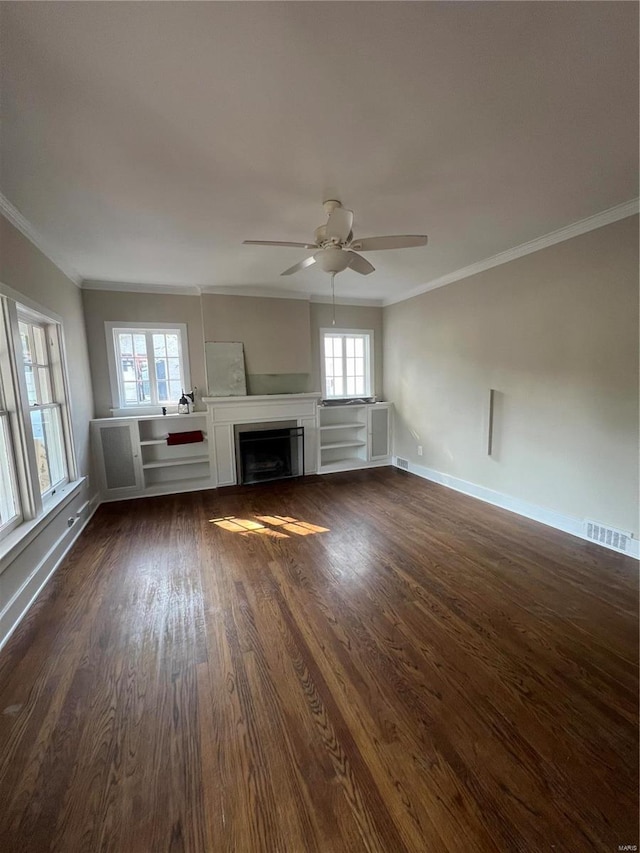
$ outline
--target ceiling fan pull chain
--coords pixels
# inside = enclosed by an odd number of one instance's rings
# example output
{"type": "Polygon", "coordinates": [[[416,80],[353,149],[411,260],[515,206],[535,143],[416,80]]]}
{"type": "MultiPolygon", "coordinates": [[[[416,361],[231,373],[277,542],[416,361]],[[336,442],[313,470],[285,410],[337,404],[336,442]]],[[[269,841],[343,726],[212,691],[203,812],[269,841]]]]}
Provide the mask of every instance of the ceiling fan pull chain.
{"type": "Polygon", "coordinates": [[[335,326],[336,321],[335,320],[335,290],[334,285],[335,273],[332,273],[331,276],[332,300],[332,326],[336,327],[335,326]]]}

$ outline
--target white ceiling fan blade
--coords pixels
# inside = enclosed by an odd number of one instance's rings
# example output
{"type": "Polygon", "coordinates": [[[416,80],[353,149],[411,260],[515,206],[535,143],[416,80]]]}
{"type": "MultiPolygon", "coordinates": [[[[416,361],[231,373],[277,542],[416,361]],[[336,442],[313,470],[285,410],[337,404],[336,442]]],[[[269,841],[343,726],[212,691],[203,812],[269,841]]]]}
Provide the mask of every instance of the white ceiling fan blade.
{"type": "Polygon", "coordinates": [[[351,243],[350,248],[361,251],[396,249],[425,246],[428,241],[427,235],[396,235],[394,236],[389,236],[362,238],[355,240],[351,243]]]}
{"type": "Polygon", "coordinates": [[[368,260],[349,249],[348,253],[350,257],[349,268],[363,275],[367,275],[376,270],[375,268],[368,260]]]}
{"type": "Polygon", "coordinates": [[[320,248],[314,244],[295,242],[248,240],[244,240],[242,244],[249,245],[271,246],[282,247],[291,247],[309,249],[320,248]]]}
{"type": "Polygon", "coordinates": [[[290,275],[302,270],[312,265],[316,262],[314,256],[310,256],[297,264],[281,273],[281,275],[290,275]]]}
{"type": "Polygon", "coordinates": [[[342,243],[346,241],[350,235],[353,223],[353,211],[347,209],[342,207],[336,207],[330,214],[326,226],[326,239],[336,241],[342,243]]]}

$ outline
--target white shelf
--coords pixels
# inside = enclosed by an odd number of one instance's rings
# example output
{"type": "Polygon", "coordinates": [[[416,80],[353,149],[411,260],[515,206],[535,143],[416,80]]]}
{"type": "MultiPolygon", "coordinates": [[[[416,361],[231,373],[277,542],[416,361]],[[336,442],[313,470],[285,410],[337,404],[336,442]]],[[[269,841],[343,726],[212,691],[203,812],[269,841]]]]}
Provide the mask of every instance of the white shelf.
{"type": "Polygon", "coordinates": [[[360,447],[366,445],[366,441],[358,440],[354,440],[350,441],[343,441],[324,444],[321,444],[321,450],[326,450],[331,449],[351,447],[360,447]]]}
{"type": "Polygon", "coordinates": [[[344,457],[344,458],[321,464],[319,473],[328,473],[363,468],[372,467],[370,463],[364,460],[353,457],[344,457]]]}
{"type": "Polygon", "coordinates": [[[366,425],[360,422],[351,422],[347,423],[328,424],[320,426],[320,431],[329,430],[350,429],[355,428],[359,429],[363,429],[366,425]]]}
{"type": "Polygon", "coordinates": [[[192,456],[190,457],[186,457],[167,459],[159,461],[148,462],[143,464],[143,469],[161,468],[193,464],[209,463],[209,456],[192,456]]]}

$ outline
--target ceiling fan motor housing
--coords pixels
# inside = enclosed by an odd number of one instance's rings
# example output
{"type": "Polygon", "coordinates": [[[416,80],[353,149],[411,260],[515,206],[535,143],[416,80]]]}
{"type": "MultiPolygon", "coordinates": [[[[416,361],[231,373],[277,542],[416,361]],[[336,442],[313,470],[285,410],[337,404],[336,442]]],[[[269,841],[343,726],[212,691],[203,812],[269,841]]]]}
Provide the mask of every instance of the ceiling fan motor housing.
{"type": "Polygon", "coordinates": [[[350,254],[337,247],[328,247],[320,250],[314,256],[315,260],[324,272],[331,273],[338,273],[346,269],[349,265],[351,258],[350,254]]]}

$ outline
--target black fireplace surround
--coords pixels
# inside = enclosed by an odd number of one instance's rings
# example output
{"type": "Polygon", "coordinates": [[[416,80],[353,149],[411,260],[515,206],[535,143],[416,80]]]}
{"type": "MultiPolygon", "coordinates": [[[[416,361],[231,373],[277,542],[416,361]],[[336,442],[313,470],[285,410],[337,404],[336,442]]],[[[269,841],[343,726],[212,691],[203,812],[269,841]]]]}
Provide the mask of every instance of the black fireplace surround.
{"type": "Polygon", "coordinates": [[[239,483],[244,484],[251,484],[296,477],[304,475],[304,428],[300,426],[290,428],[240,431],[237,435],[237,454],[239,462],[239,483]]]}

